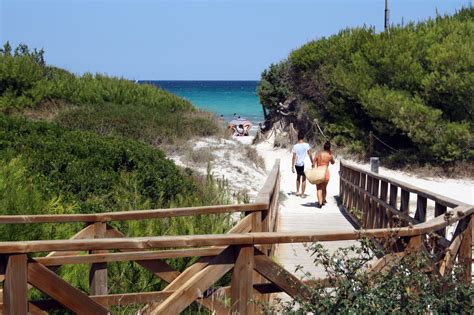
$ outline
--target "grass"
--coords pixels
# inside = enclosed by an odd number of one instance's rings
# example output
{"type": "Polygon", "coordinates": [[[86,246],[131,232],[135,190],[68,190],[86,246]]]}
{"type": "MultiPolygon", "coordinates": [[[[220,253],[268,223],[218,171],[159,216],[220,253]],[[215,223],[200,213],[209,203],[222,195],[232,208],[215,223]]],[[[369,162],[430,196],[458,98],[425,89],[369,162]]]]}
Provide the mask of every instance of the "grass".
{"type": "Polygon", "coordinates": [[[257,168],[259,168],[263,170],[265,170],[265,163],[264,159],[260,156],[255,148],[255,147],[248,145],[246,146],[245,147],[245,156],[248,160],[249,161],[253,162],[257,168]]]}
{"type": "Polygon", "coordinates": [[[215,157],[213,153],[212,154],[212,149],[208,147],[204,147],[195,149],[188,147],[184,155],[184,159],[194,164],[200,165],[204,165],[214,161],[215,157]]]}

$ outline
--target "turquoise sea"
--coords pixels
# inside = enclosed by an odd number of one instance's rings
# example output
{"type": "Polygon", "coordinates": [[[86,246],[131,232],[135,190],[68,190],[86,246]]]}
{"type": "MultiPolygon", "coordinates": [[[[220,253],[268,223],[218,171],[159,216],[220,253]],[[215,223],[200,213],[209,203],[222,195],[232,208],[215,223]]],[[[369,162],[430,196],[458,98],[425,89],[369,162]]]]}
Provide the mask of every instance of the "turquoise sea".
{"type": "Polygon", "coordinates": [[[263,122],[263,111],[256,92],[258,81],[139,81],[139,83],[145,83],[152,84],[188,100],[198,108],[212,112],[218,116],[223,115],[226,121],[232,120],[234,114],[250,120],[256,127],[259,122],[263,122]]]}

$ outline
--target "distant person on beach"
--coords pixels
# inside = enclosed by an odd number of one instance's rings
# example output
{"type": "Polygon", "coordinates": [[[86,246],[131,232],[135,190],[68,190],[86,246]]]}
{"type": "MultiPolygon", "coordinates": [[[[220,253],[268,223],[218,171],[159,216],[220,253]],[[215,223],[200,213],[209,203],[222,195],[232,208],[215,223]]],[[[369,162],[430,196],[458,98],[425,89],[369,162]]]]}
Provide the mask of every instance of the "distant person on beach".
{"type": "Polygon", "coordinates": [[[236,129],[237,136],[244,136],[245,134],[245,129],[243,125],[241,124],[240,124],[236,127],[235,131],[236,129]]]}
{"type": "Polygon", "coordinates": [[[292,173],[297,173],[296,184],[296,195],[305,197],[305,193],[306,179],[304,172],[304,161],[307,154],[312,162],[312,157],[310,147],[308,143],[304,142],[304,133],[301,129],[298,133],[298,142],[293,146],[292,151],[292,173]],[[301,186],[301,192],[299,191],[301,186]]]}
{"type": "Polygon", "coordinates": [[[323,150],[320,151],[314,156],[313,165],[316,165],[316,167],[326,167],[325,180],[321,183],[317,185],[317,196],[318,202],[316,207],[320,208],[327,203],[326,199],[327,193],[327,186],[330,178],[329,167],[329,163],[334,164],[335,162],[334,158],[331,152],[331,145],[329,141],[326,141],[323,147],[323,150]]]}

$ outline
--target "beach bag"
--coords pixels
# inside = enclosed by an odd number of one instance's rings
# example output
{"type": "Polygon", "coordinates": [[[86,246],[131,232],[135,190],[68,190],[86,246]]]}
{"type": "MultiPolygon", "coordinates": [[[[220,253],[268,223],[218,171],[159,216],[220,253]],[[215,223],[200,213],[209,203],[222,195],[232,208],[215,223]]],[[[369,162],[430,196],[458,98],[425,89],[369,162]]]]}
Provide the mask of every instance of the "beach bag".
{"type": "Polygon", "coordinates": [[[324,182],[326,176],[327,166],[319,166],[321,167],[313,168],[309,169],[305,171],[305,175],[308,180],[311,184],[316,184],[316,185],[321,183],[324,182]]]}

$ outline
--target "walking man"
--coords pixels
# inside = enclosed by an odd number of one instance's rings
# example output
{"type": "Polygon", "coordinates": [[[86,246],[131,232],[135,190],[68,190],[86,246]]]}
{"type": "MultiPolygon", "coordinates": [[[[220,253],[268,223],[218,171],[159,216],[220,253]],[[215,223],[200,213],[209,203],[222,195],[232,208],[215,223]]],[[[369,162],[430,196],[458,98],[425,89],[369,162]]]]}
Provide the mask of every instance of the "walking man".
{"type": "Polygon", "coordinates": [[[298,133],[298,142],[293,146],[292,151],[293,155],[292,156],[292,173],[297,173],[296,186],[296,195],[305,197],[305,193],[306,179],[304,172],[304,162],[306,155],[308,155],[313,167],[313,159],[312,159],[310,147],[308,143],[304,142],[304,133],[301,129],[298,133]],[[299,191],[301,186],[301,192],[299,191]]]}

